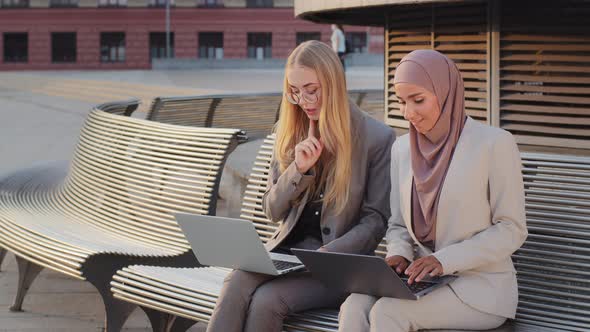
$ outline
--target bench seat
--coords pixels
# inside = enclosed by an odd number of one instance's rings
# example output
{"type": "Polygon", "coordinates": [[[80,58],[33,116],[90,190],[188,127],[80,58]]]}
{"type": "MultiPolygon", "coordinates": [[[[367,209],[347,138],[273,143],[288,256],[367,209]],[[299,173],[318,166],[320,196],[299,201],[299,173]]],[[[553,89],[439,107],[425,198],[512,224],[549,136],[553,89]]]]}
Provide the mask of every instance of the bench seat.
{"type": "MultiPolygon", "coordinates": [[[[157,310],[164,310],[169,313],[192,320],[208,322],[212,313],[224,279],[231,270],[214,267],[192,268],[171,268],[148,266],[129,266],[118,272],[114,277],[112,284],[115,297],[157,310]]],[[[333,309],[321,309],[292,315],[285,321],[284,330],[289,332],[302,331],[335,332],[338,327],[338,311],[333,309]]],[[[556,331],[548,328],[509,322],[491,332],[533,332],[556,331]]],[[[441,332],[446,331],[451,332],[456,330],[435,330],[441,332]]]]}
{"type": "MultiPolygon", "coordinates": [[[[525,244],[513,256],[518,275],[520,300],[516,320],[508,322],[495,331],[590,331],[590,282],[588,268],[590,264],[590,197],[590,158],[544,154],[521,153],[525,188],[527,221],[530,234],[525,244]]],[[[189,321],[208,321],[228,270],[213,267],[186,269],[139,266],[129,266],[117,272],[110,285],[115,298],[149,308],[156,312],[167,313],[158,318],[181,317],[189,321]]],[[[262,241],[267,242],[277,226],[266,218],[262,209],[262,196],[265,192],[274,141],[274,135],[269,135],[261,146],[252,170],[243,200],[241,218],[252,221],[262,241]]],[[[285,323],[285,331],[337,331],[337,310],[315,310],[291,316],[285,323]]],[[[378,255],[385,256],[385,243],[382,242],[377,251],[378,255]]],[[[184,331],[188,324],[172,331],[184,331]]]]}

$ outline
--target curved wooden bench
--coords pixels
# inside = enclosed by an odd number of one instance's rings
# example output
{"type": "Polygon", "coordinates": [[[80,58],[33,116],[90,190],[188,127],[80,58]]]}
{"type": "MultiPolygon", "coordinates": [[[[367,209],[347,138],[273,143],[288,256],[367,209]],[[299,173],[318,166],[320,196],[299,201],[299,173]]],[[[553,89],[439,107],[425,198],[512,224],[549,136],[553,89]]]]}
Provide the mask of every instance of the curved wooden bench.
{"type": "Polygon", "coordinates": [[[113,299],[108,286],[114,272],[129,264],[197,266],[189,246],[173,216],[176,211],[215,215],[217,193],[221,174],[227,155],[236,145],[238,130],[183,127],[122,116],[95,109],[90,112],[82,129],[77,147],[69,168],[58,165],[47,165],[20,171],[0,179],[0,246],[14,253],[17,258],[19,277],[18,293],[11,310],[20,311],[27,290],[39,272],[45,267],[91,283],[99,290],[105,305],[107,331],[119,331],[134,306],[113,299]]]}
{"type": "MultiPolygon", "coordinates": [[[[585,331],[590,330],[590,282],[588,269],[590,262],[590,158],[522,153],[523,175],[525,183],[527,219],[530,234],[524,246],[513,257],[518,273],[520,300],[516,321],[509,322],[495,331],[552,331],[556,330],[585,331]]],[[[196,321],[208,322],[224,280],[229,270],[215,267],[193,268],[180,268],[140,266],[129,266],[116,273],[111,284],[115,298],[140,305],[148,314],[156,332],[158,326],[173,326],[172,331],[184,331],[196,321]]],[[[251,174],[243,202],[241,217],[253,222],[262,240],[266,242],[277,227],[267,219],[262,210],[262,196],[265,190],[274,139],[270,135],[261,147],[251,174]]],[[[291,316],[285,323],[285,331],[337,331],[338,322],[336,310],[316,310],[291,316]]],[[[386,250],[383,242],[378,249],[378,254],[384,255],[386,250]]]]}
{"type": "MultiPolygon", "coordinates": [[[[102,110],[108,113],[122,115],[127,116],[131,116],[134,111],[138,108],[140,101],[141,100],[133,98],[128,100],[104,103],[96,106],[92,109],[102,110]]],[[[5,248],[0,248],[0,272],[1,270],[1,266],[7,252],[5,248]]],[[[67,168],[67,163],[62,166],[67,168]]]]}

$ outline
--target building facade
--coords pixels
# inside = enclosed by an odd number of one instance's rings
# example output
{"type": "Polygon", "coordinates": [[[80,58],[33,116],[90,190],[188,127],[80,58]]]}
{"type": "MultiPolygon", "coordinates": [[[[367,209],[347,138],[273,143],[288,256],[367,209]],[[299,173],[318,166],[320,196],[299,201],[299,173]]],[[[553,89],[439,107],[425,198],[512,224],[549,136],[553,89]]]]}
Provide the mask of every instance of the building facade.
{"type": "MultiPolygon", "coordinates": [[[[149,69],[153,59],[165,58],[167,54],[166,15],[166,0],[0,0],[0,70],[113,69],[149,69]]],[[[171,0],[170,19],[170,56],[177,59],[272,59],[284,59],[296,45],[305,40],[316,39],[329,43],[331,32],[330,25],[313,23],[293,17],[293,1],[279,0],[171,0]]],[[[378,27],[364,27],[352,26],[344,28],[354,53],[383,54],[383,29],[378,27]]]]}
{"type": "Polygon", "coordinates": [[[577,0],[550,1],[546,0],[484,0],[462,1],[434,0],[364,0],[332,1],[296,0],[295,5],[296,16],[316,22],[384,26],[385,42],[384,52],[385,118],[387,123],[402,133],[408,129],[408,122],[403,118],[393,87],[395,72],[401,58],[415,49],[434,49],[444,53],[456,62],[462,74],[466,90],[465,105],[467,114],[475,119],[507,130],[514,134],[522,150],[559,152],[590,155],[590,2],[577,0]]]}

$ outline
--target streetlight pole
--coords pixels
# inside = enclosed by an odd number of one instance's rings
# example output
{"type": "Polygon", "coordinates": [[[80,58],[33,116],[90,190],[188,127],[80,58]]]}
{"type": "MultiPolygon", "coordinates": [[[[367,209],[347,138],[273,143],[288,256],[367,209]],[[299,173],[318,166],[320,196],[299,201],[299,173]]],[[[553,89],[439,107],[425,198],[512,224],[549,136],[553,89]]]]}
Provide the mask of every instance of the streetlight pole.
{"type": "Polygon", "coordinates": [[[170,40],[171,42],[170,35],[170,1],[172,0],[166,0],[166,58],[169,59],[171,58],[171,49],[170,40]]]}

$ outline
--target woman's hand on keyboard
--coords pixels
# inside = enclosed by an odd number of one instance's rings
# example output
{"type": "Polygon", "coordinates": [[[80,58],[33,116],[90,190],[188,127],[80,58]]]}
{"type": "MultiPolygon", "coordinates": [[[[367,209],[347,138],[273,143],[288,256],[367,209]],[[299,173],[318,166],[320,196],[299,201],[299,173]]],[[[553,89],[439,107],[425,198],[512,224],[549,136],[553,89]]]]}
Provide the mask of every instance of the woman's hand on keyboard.
{"type": "Polygon", "coordinates": [[[443,269],[442,265],[435,256],[431,255],[430,256],[422,257],[416,260],[405,270],[405,274],[408,275],[408,284],[412,284],[414,281],[419,282],[428,275],[432,276],[431,277],[443,275],[443,269]]]}
{"type": "Polygon", "coordinates": [[[409,263],[407,259],[402,256],[398,255],[393,255],[395,256],[390,256],[385,258],[386,263],[393,268],[394,268],[397,273],[400,274],[408,267],[409,263]]]}

